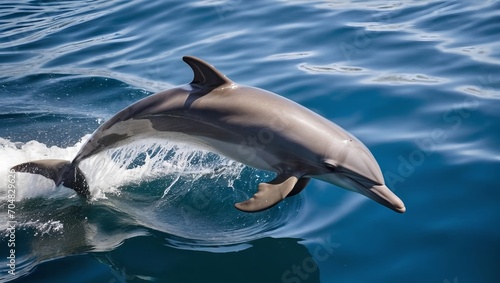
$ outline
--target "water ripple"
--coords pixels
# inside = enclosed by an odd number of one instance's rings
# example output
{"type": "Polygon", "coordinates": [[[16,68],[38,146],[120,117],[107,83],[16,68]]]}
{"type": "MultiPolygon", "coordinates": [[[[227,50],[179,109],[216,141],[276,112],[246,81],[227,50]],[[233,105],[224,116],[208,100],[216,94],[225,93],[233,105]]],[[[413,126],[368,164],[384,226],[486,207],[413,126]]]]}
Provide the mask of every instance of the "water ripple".
{"type": "Polygon", "coordinates": [[[385,75],[380,75],[366,81],[376,83],[393,85],[396,84],[439,84],[444,83],[447,81],[444,79],[430,76],[422,74],[389,74],[385,75]]]}
{"type": "Polygon", "coordinates": [[[350,66],[345,66],[336,64],[324,65],[312,65],[305,63],[303,63],[298,65],[298,69],[309,73],[330,73],[334,74],[338,73],[343,74],[365,74],[369,72],[369,71],[360,67],[350,66]]]}
{"type": "Polygon", "coordinates": [[[272,60],[292,60],[304,58],[312,56],[316,53],[313,52],[292,52],[288,53],[274,54],[267,57],[267,59],[272,60]]]}
{"type": "MultiPolygon", "coordinates": [[[[42,276],[63,274],[50,282],[65,282],[72,278],[93,277],[107,283],[115,279],[102,277],[100,273],[115,268],[132,280],[183,281],[185,274],[200,271],[200,281],[219,281],[219,274],[235,274],[232,282],[241,281],[241,274],[254,274],[257,282],[305,281],[293,274],[293,267],[314,262],[318,277],[309,276],[313,282],[352,281],[400,282],[410,278],[419,282],[442,281],[456,277],[459,282],[496,282],[498,255],[492,252],[500,236],[491,224],[498,220],[499,111],[500,22],[499,1],[374,1],[342,0],[243,1],[231,0],[169,1],[20,1],[0,1],[0,189],[0,208],[6,211],[6,178],[9,166],[26,160],[50,157],[72,159],[81,143],[81,137],[92,132],[104,120],[126,106],[154,92],[191,81],[193,72],[179,59],[184,55],[194,55],[206,60],[239,83],[261,87],[290,98],[314,110],[358,136],[375,155],[381,167],[409,209],[405,215],[396,215],[366,198],[313,180],[306,190],[269,211],[247,215],[233,209],[233,203],[251,196],[258,183],[274,177],[201,151],[151,143],[110,151],[83,165],[90,176],[94,202],[85,204],[70,190],[41,177],[25,176],[19,180],[18,222],[18,273],[25,282],[36,282],[42,276]],[[321,248],[327,238],[334,234],[341,248],[327,254],[321,248]],[[72,266],[81,266],[82,258],[73,254],[86,254],[97,268],[66,270],[72,266]],[[252,265],[270,259],[264,272],[253,272],[252,265]],[[129,255],[153,250],[140,260],[131,262],[129,255]],[[392,265],[390,280],[381,270],[392,265]],[[438,267],[428,273],[422,262],[438,267]],[[173,277],[163,271],[168,268],[178,270],[173,277]],[[271,281],[268,272],[277,275],[271,281]]],[[[9,280],[6,261],[4,256],[1,280],[9,280]]],[[[7,213],[0,213],[0,223],[5,229],[7,213]]]]}

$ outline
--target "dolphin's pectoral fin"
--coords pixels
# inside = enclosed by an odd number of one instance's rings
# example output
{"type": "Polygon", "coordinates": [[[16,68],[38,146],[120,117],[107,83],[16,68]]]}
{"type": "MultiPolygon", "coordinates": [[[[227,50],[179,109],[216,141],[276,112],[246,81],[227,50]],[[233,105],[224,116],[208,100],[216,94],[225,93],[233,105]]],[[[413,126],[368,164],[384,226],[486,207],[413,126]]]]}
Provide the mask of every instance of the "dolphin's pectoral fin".
{"type": "Polygon", "coordinates": [[[265,210],[275,205],[282,200],[293,191],[298,181],[297,177],[288,175],[284,176],[279,174],[277,177],[268,183],[260,183],[258,186],[258,192],[254,194],[251,198],[246,201],[235,204],[235,207],[240,210],[246,212],[256,212],[260,211],[265,210]]]}
{"type": "Polygon", "coordinates": [[[295,195],[299,193],[307,186],[311,179],[309,178],[303,177],[299,179],[292,190],[286,197],[290,197],[295,195]]]}

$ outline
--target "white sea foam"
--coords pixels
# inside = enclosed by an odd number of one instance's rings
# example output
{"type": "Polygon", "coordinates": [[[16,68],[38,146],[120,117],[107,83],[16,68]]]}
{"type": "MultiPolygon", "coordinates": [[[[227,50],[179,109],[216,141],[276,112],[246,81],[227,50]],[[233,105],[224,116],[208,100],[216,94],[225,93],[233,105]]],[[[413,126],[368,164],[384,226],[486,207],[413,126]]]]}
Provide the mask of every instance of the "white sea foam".
{"type": "MultiPolygon", "coordinates": [[[[9,181],[10,169],[11,167],[24,162],[42,159],[62,159],[71,160],[76,154],[81,146],[91,135],[86,135],[77,143],[73,146],[65,148],[54,146],[50,147],[37,141],[31,141],[24,143],[14,142],[0,137],[0,156],[2,156],[0,163],[0,188],[2,193],[1,200],[5,200],[7,187],[9,181]]],[[[73,193],[55,187],[54,182],[42,176],[34,174],[17,174],[11,177],[11,182],[13,181],[16,188],[15,192],[16,200],[41,196],[53,197],[54,196],[67,196],[73,193]]]]}
{"type": "MultiPolygon", "coordinates": [[[[163,176],[174,176],[174,180],[164,191],[165,196],[181,174],[191,174],[194,179],[208,175],[215,178],[225,175],[236,177],[243,171],[244,165],[209,152],[192,143],[188,143],[181,137],[172,135],[169,139],[147,138],[143,137],[126,145],[109,150],[91,157],[81,162],[80,167],[85,175],[94,199],[106,198],[106,193],[114,193],[119,194],[121,186],[150,181],[163,176]]],[[[10,167],[29,161],[43,159],[59,159],[72,160],[80,148],[91,135],[86,135],[75,145],[64,148],[55,146],[49,147],[42,143],[35,141],[30,141],[26,143],[13,142],[6,139],[0,138],[0,156],[4,157],[0,160],[0,187],[4,193],[7,187],[10,167]]],[[[71,197],[75,195],[73,191],[63,187],[56,188],[53,181],[37,174],[17,173],[15,176],[16,200],[38,197],[71,197]]],[[[5,200],[7,194],[2,194],[1,199],[5,200]]]]}
{"type": "MultiPolygon", "coordinates": [[[[110,149],[82,161],[79,166],[85,175],[90,188],[93,201],[100,201],[108,198],[110,194],[119,195],[124,187],[137,185],[161,179],[166,182],[158,187],[160,191],[154,195],[149,195],[150,201],[163,203],[179,196],[172,195],[171,189],[180,186],[188,191],[190,186],[183,185],[188,179],[192,186],[198,179],[223,180],[224,186],[232,188],[234,180],[238,178],[245,166],[242,164],[215,154],[189,143],[181,136],[173,136],[169,138],[141,137],[131,142],[116,148],[110,149]]],[[[43,159],[59,159],[72,160],[90,135],[86,135],[75,145],[67,147],[48,146],[37,141],[22,143],[0,138],[0,198],[1,206],[6,207],[8,196],[9,181],[14,180],[16,205],[15,213],[22,213],[22,204],[29,199],[60,199],[77,198],[76,192],[63,186],[56,187],[53,181],[40,175],[25,173],[11,173],[10,168],[18,164],[29,161],[43,159]]],[[[37,235],[63,233],[64,226],[58,217],[52,219],[48,218],[40,219],[36,217],[16,215],[17,228],[32,228],[37,235]]],[[[0,217],[2,231],[7,229],[7,213],[2,213],[0,217]]],[[[174,194],[178,194],[180,190],[176,190],[174,194]]]]}

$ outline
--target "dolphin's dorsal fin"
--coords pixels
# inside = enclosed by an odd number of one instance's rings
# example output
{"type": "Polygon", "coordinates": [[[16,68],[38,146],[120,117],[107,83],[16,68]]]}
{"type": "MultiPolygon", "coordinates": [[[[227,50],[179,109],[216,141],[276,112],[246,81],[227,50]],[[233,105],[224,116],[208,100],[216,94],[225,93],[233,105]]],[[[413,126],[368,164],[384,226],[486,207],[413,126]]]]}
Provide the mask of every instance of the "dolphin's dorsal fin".
{"type": "Polygon", "coordinates": [[[214,88],[229,83],[229,84],[233,82],[230,80],[211,65],[204,61],[198,58],[191,56],[184,56],[183,59],[192,69],[194,73],[194,78],[191,84],[198,85],[201,87],[214,88]]]}

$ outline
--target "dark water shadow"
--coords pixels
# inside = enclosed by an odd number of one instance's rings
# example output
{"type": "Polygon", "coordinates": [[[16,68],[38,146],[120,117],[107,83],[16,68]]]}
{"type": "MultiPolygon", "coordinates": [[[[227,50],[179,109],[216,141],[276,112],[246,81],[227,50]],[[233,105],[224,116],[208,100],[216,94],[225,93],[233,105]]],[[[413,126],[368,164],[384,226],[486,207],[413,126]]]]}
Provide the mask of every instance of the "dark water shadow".
{"type": "Polygon", "coordinates": [[[137,237],[125,240],[121,246],[109,252],[95,253],[57,259],[40,264],[31,274],[12,282],[64,282],[68,278],[81,278],[80,282],[186,282],[313,282],[319,282],[319,269],[317,264],[306,247],[298,243],[299,239],[285,238],[263,238],[249,243],[250,248],[236,252],[218,253],[203,251],[183,250],[165,246],[162,238],[151,235],[137,237]]]}
{"type": "Polygon", "coordinates": [[[279,239],[271,238],[265,238],[250,242],[252,247],[238,252],[216,253],[201,251],[191,251],[175,249],[160,245],[149,237],[138,237],[127,241],[120,247],[106,254],[106,257],[116,270],[125,271],[127,278],[132,279],[145,275],[155,278],[161,281],[171,280],[181,282],[319,282],[319,268],[306,247],[298,243],[298,239],[284,238],[279,239]]]}

